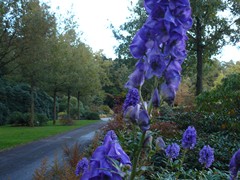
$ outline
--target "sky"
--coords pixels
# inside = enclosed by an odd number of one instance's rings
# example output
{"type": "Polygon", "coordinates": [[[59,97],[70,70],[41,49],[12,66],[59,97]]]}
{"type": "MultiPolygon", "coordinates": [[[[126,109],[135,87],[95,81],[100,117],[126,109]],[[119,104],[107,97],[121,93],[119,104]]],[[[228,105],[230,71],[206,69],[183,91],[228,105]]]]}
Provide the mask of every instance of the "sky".
{"type": "MultiPolygon", "coordinates": [[[[114,38],[111,30],[109,27],[111,23],[118,28],[122,24],[127,21],[126,18],[130,16],[130,11],[129,13],[128,7],[134,6],[138,0],[41,0],[51,6],[51,10],[54,12],[60,13],[64,15],[67,11],[71,11],[74,15],[79,25],[79,31],[83,32],[82,39],[85,43],[91,47],[94,52],[96,52],[102,49],[105,56],[113,59],[117,56],[114,53],[114,46],[118,46],[118,41],[114,38]]],[[[224,47],[221,54],[216,57],[221,61],[228,61],[232,60],[235,62],[240,60],[240,42],[234,47],[229,45],[224,47]]]]}

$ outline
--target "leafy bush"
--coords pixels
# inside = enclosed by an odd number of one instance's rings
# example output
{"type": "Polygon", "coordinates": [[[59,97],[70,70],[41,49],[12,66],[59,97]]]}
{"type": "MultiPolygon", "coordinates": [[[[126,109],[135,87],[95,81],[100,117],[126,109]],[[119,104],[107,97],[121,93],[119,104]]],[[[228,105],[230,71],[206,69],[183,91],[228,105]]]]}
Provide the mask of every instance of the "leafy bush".
{"type": "MultiPolygon", "coordinates": [[[[0,125],[6,124],[7,120],[12,118],[7,116],[13,116],[12,113],[16,112],[27,113],[29,112],[31,95],[30,97],[30,87],[28,84],[20,83],[11,83],[4,79],[0,78],[0,96],[1,100],[0,107],[0,125]]],[[[35,112],[37,113],[46,115],[49,118],[53,117],[53,99],[45,92],[37,88],[34,94],[35,100],[35,112]]]]}
{"type": "Polygon", "coordinates": [[[41,114],[37,113],[35,115],[35,120],[34,124],[36,125],[43,126],[41,125],[46,125],[49,120],[49,119],[45,114],[41,114]]]}
{"type": "MultiPolygon", "coordinates": [[[[18,111],[16,111],[12,113],[11,114],[8,118],[8,123],[15,126],[29,126],[30,116],[31,116],[30,113],[22,113],[18,111]]],[[[39,126],[46,125],[48,120],[49,120],[47,116],[43,114],[36,113],[34,117],[34,124],[35,126],[39,126]]]]}
{"type": "Polygon", "coordinates": [[[214,89],[208,92],[205,92],[199,95],[196,99],[198,110],[208,112],[212,112],[220,114],[228,115],[234,117],[240,116],[240,73],[236,74],[231,74],[227,76],[222,80],[222,84],[219,85],[214,89]]]}
{"type": "Polygon", "coordinates": [[[16,112],[11,113],[8,119],[8,123],[12,125],[16,125],[27,126],[29,122],[29,117],[28,113],[22,113],[18,111],[14,111],[16,112]]]}
{"type": "Polygon", "coordinates": [[[89,120],[99,120],[100,118],[98,113],[94,112],[85,112],[83,115],[84,119],[89,120]]]}

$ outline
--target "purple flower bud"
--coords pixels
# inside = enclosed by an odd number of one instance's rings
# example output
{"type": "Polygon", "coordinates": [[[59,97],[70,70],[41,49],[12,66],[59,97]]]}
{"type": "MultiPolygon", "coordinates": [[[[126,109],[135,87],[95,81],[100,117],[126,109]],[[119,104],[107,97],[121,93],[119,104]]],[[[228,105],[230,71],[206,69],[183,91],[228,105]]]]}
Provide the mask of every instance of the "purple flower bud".
{"type": "Polygon", "coordinates": [[[167,147],[165,151],[166,152],[166,156],[171,159],[176,159],[179,155],[180,150],[180,146],[176,143],[173,143],[167,147]]]}
{"type": "Polygon", "coordinates": [[[209,168],[212,164],[214,160],[214,149],[212,148],[208,145],[206,147],[206,145],[200,150],[199,157],[200,155],[199,161],[200,163],[205,165],[206,168],[209,168]]]}
{"type": "Polygon", "coordinates": [[[150,127],[150,118],[146,110],[141,110],[139,114],[138,124],[141,130],[143,131],[147,131],[150,127]]]}
{"type": "Polygon", "coordinates": [[[184,132],[182,140],[182,147],[185,149],[193,149],[195,147],[196,143],[197,134],[195,128],[193,126],[189,126],[185,132],[184,132]]]}
{"type": "Polygon", "coordinates": [[[88,159],[85,157],[83,158],[78,162],[75,173],[77,176],[85,172],[86,171],[87,171],[89,163],[88,159]]]}
{"type": "Polygon", "coordinates": [[[231,180],[237,180],[238,171],[240,171],[240,148],[239,150],[235,152],[230,161],[229,168],[231,175],[231,180]]]}
{"type": "Polygon", "coordinates": [[[143,145],[143,147],[147,148],[148,146],[148,148],[152,149],[152,142],[153,138],[151,134],[149,133],[148,133],[145,138],[143,145]]]}
{"type": "Polygon", "coordinates": [[[164,140],[163,141],[162,137],[158,137],[156,140],[156,149],[159,150],[157,149],[164,150],[166,146],[164,140]]]}
{"type": "Polygon", "coordinates": [[[136,67],[133,73],[129,76],[129,80],[125,85],[126,88],[138,88],[138,87],[143,85],[145,78],[145,67],[144,62],[140,61],[138,61],[136,65],[136,67]]]}
{"type": "Polygon", "coordinates": [[[157,88],[155,88],[155,89],[152,96],[152,101],[153,107],[159,107],[160,105],[160,98],[159,93],[157,88]]]}
{"type": "Polygon", "coordinates": [[[139,94],[138,89],[134,88],[132,88],[128,90],[128,93],[124,102],[123,107],[123,112],[125,112],[129,106],[134,106],[139,103],[140,99],[140,98],[139,94]]]}

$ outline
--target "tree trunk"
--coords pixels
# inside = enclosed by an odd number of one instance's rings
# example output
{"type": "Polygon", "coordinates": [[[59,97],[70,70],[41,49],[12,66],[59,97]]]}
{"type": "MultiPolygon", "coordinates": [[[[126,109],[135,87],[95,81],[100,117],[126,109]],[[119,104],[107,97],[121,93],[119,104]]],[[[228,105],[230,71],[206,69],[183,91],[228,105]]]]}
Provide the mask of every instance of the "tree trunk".
{"type": "Polygon", "coordinates": [[[70,94],[71,96],[70,90],[68,90],[68,94],[67,107],[67,115],[69,121],[70,119],[70,97],[71,99],[70,94]]]}
{"type": "Polygon", "coordinates": [[[35,114],[34,110],[35,106],[34,101],[34,84],[32,80],[31,85],[30,91],[32,91],[30,93],[31,97],[30,104],[31,102],[30,113],[30,120],[29,125],[32,127],[34,127],[34,114],[35,114]]]}
{"type": "Polygon", "coordinates": [[[57,91],[58,90],[54,89],[54,94],[53,92],[54,100],[54,105],[53,109],[54,107],[53,112],[53,125],[57,124],[56,123],[56,121],[57,117],[56,119],[57,115],[56,104],[56,95],[57,91]]]}
{"type": "Polygon", "coordinates": [[[196,18],[196,37],[197,53],[197,73],[196,90],[196,96],[200,94],[202,91],[203,87],[202,83],[203,77],[203,55],[202,38],[202,30],[201,23],[199,18],[196,18]]]}
{"type": "Polygon", "coordinates": [[[78,118],[80,121],[80,92],[78,91],[77,101],[78,105],[77,104],[78,108],[78,118]]]}

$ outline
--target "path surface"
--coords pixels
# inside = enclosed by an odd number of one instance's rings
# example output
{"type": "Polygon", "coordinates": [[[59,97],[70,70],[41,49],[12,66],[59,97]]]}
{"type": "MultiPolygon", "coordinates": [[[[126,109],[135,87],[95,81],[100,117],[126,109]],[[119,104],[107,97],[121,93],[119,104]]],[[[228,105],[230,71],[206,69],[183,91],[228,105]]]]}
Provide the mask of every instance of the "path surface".
{"type": "Polygon", "coordinates": [[[69,148],[77,142],[81,145],[81,147],[90,143],[96,131],[107,123],[107,121],[100,121],[100,122],[83,127],[77,129],[70,132],[58,135],[38,141],[33,142],[26,145],[23,145],[6,151],[0,152],[0,180],[31,180],[33,176],[35,169],[39,168],[43,159],[47,157],[48,164],[52,163],[55,158],[61,159],[63,151],[62,147],[66,144],[69,148]]]}

